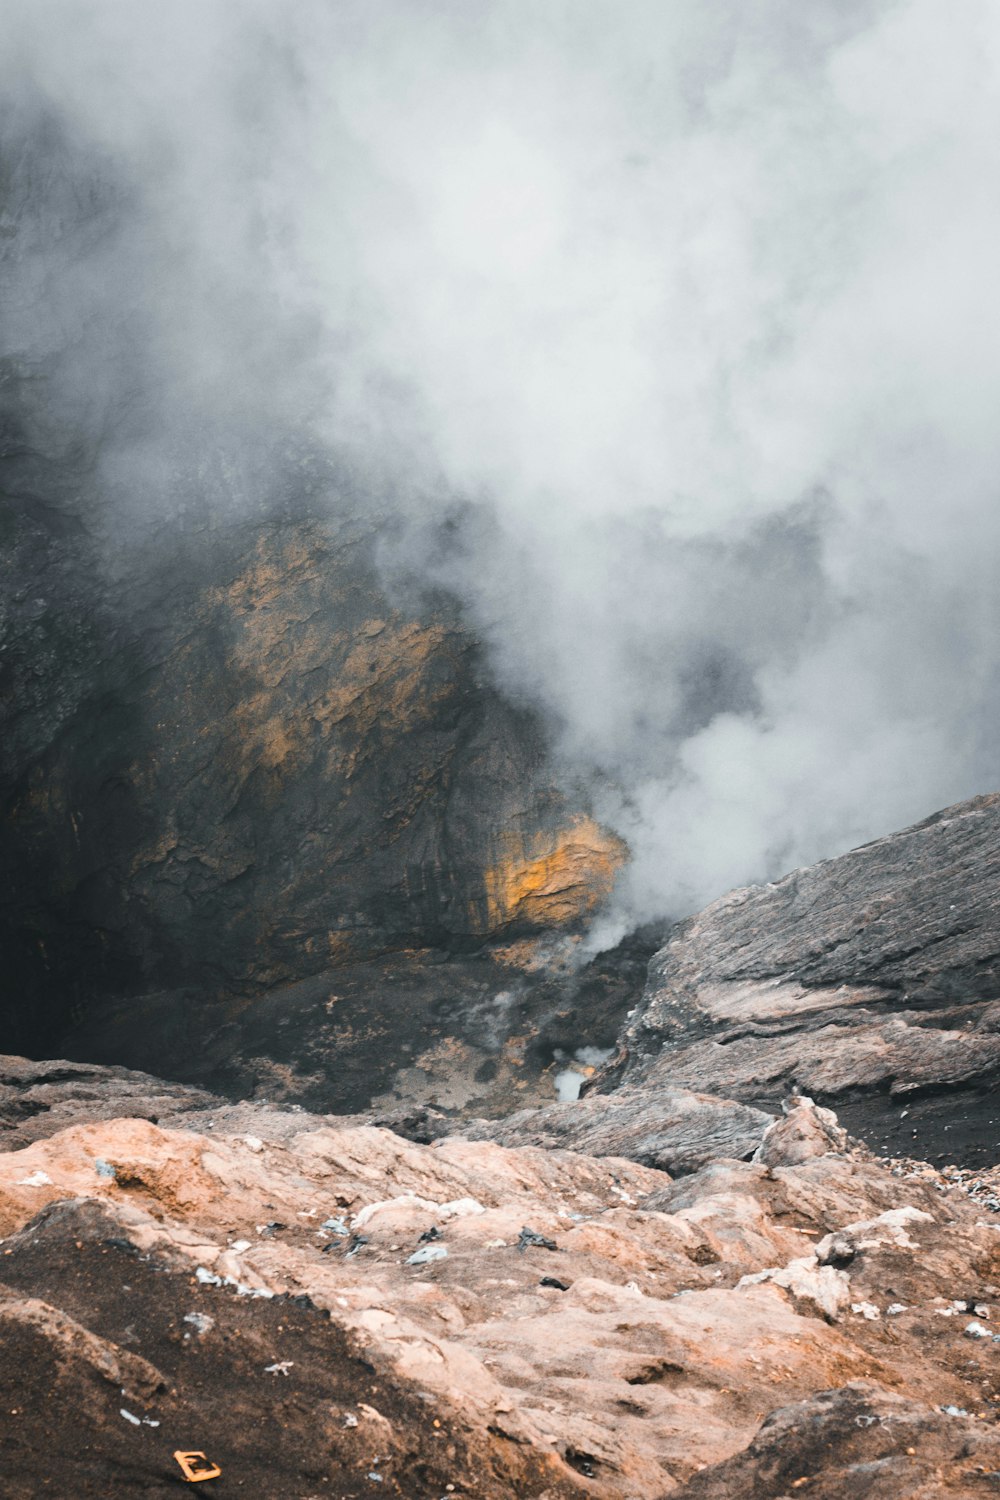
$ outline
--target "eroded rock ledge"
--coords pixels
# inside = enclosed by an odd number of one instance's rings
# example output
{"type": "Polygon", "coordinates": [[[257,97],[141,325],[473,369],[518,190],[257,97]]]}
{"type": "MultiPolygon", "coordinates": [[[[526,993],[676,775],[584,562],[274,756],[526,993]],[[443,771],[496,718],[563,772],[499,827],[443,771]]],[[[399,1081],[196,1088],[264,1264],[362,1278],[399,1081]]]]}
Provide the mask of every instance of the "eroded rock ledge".
{"type": "Polygon", "coordinates": [[[795,1087],[835,1104],[849,1126],[870,1141],[944,1160],[992,1161],[1000,1131],[1000,1112],[993,1103],[1000,1072],[1000,793],[958,804],[911,828],[767,885],[734,891],[679,926],[652,962],[643,999],[622,1033],[620,1053],[597,1086],[610,1088],[623,1079],[649,1092],[665,1087],[701,1090],[772,1110],[795,1087]]]}
{"type": "MultiPolygon", "coordinates": [[[[756,1163],[722,1159],[680,1179],[620,1157],[453,1138],[422,1146],[379,1128],[165,1090],[160,1121],[101,1118],[108,1101],[125,1102],[135,1077],[33,1079],[27,1071],[20,1091],[75,1089],[75,1122],[0,1157],[0,1318],[10,1358],[0,1373],[0,1447],[10,1496],[34,1496],[46,1475],[66,1494],[98,1494],[113,1474],[119,1493],[169,1494],[177,1478],[174,1448],[204,1449],[231,1484],[278,1496],[348,1495],[569,1497],[777,1497],[792,1493],[903,1497],[986,1493],[1000,1462],[995,1382],[1000,1320],[1000,1228],[994,1178],[963,1192],[930,1168],[891,1166],[849,1147],[833,1121],[801,1099],[770,1133],[756,1163]],[[58,1423],[41,1392],[61,1389],[58,1423]]],[[[4,1114],[15,1114],[17,1087],[9,1082],[4,1114]]]]}

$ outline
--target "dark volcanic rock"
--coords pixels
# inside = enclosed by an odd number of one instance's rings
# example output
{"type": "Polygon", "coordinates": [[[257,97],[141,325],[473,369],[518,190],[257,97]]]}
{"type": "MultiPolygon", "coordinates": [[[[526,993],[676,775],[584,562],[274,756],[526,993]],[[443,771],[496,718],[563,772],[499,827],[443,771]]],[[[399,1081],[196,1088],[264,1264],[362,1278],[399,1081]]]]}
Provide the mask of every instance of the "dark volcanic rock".
{"type": "MultiPolygon", "coordinates": [[[[608,891],[622,852],[589,818],[574,815],[545,782],[538,729],[482,684],[476,645],[444,608],[421,618],[393,609],[378,589],[371,560],[373,536],[346,522],[301,520],[238,527],[209,548],[194,539],[150,562],[117,599],[117,632],[84,663],[68,661],[81,702],[40,752],[11,767],[4,790],[0,912],[14,966],[7,1021],[24,1050],[102,993],[134,995],[184,986],[203,995],[250,994],[399,946],[473,946],[488,937],[574,924],[608,891]]],[[[92,582],[95,618],[111,607],[104,582],[92,582]]],[[[57,587],[50,609],[58,621],[65,596],[57,587]]]]}
{"type": "Polygon", "coordinates": [[[748,1448],[723,1464],[705,1470],[675,1493],[676,1500],[783,1500],[800,1492],[821,1500],[911,1500],[915,1497],[989,1495],[1000,1477],[1000,1436],[995,1427],[978,1422],[969,1414],[958,1416],[906,1399],[874,1383],[856,1381],[771,1413],[748,1448]]]}
{"type": "Polygon", "coordinates": [[[459,1126],[463,1138],[493,1140],[504,1146],[537,1146],[549,1149],[566,1148],[598,1156],[619,1156],[674,1174],[690,1173],[718,1158],[745,1158],[755,1154],[774,1119],[770,1114],[728,1100],[666,1087],[633,1088],[627,1085],[609,1096],[592,1094],[581,1100],[521,1111],[498,1121],[476,1121],[459,1126]]]}
{"type": "Polygon", "coordinates": [[[211,1000],[199,992],[167,991],[142,997],[141,1005],[126,997],[92,1005],[82,1023],[63,1036],[63,1048],[70,1057],[163,1073],[238,1098],[293,1102],[321,1112],[404,1111],[429,1104],[454,1116],[499,1114],[553,1098],[553,1054],[584,1046],[611,1048],[626,1014],[640,994],[652,943],[627,943],[587,965],[577,965],[569,942],[563,945],[508,944],[460,955],[425,949],[396,952],[361,962],[349,962],[258,995],[211,1000]]]}
{"type": "Polygon", "coordinates": [[[623,1032],[621,1053],[597,1084],[607,1089],[618,1079],[709,1091],[769,1108],[796,1088],[835,1104],[848,1128],[865,1135],[870,1121],[880,1133],[879,1144],[899,1145],[886,1128],[887,1107],[898,1126],[912,1102],[916,1123],[903,1126],[912,1153],[940,1159],[968,1147],[991,1156],[996,1137],[993,1095],[1000,1072],[1000,800],[996,793],[948,809],[909,829],[768,885],[733,892],[680,926],[652,963],[643,1001],[623,1032]]]}
{"type": "MultiPolygon", "coordinates": [[[[89,146],[69,140],[45,107],[0,115],[0,294],[5,310],[0,359],[0,935],[5,964],[0,1046],[51,1055],[67,1022],[85,1017],[96,999],[127,996],[141,1015],[143,996],[182,988],[200,999],[249,998],[353,960],[404,947],[476,947],[486,938],[575,926],[608,893],[623,848],[553,787],[539,725],[489,686],[480,651],[453,599],[387,593],[377,555],[394,522],[394,501],[381,482],[316,446],[261,385],[205,391],[160,355],[145,279],[159,252],[141,237],[140,186],[89,146]]],[[[244,309],[243,326],[261,329],[261,349],[241,351],[248,370],[273,336],[263,309],[244,309]]]]}

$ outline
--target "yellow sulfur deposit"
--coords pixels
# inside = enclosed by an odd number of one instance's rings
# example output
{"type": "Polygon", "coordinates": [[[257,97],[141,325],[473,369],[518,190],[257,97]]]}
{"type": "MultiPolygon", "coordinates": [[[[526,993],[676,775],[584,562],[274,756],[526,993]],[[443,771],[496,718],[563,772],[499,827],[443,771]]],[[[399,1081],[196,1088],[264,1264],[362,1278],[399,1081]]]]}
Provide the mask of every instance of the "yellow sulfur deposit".
{"type": "Polygon", "coordinates": [[[628,857],[627,845],[588,816],[580,816],[558,831],[537,833],[527,839],[515,834],[504,835],[499,859],[484,872],[488,930],[497,931],[515,922],[554,928],[571,926],[590,913],[610,894],[617,873],[628,857]]]}

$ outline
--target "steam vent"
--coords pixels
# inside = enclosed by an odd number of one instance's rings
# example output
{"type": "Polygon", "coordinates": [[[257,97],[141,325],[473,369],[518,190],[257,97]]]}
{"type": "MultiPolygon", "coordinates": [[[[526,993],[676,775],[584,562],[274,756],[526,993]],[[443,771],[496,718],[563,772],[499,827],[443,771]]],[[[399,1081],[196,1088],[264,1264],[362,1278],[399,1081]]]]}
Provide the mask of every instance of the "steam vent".
{"type": "Polygon", "coordinates": [[[0,1500],[209,1495],[285,1500],[983,1500],[1000,1494],[1000,309],[1000,6],[900,0],[747,0],[739,5],[317,0],[0,0],[0,1500]]]}

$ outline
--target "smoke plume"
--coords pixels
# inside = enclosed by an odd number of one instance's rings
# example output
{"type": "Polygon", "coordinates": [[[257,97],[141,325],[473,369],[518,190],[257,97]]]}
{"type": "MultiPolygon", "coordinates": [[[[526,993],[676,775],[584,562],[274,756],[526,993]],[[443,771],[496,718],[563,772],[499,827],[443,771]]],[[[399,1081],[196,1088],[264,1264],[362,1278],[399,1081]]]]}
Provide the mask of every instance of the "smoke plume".
{"type": "Polygon", "coordinates": [[[3,350],[37,355],[82,328],[88,338],[63,398],[138,404],[100,458],[126,517],[151,506],[165,526],[179,500],[168,455],[188,434],[297,425],[349,466],[358,499],[403,518],[385,537],[385,569],[458,592],[506,690],[547,715],[563,776],[584,787],[634,852],[611,925],[695,907],[732,886],[829,855],[997,784],[1000,389],[1000,8],[986,0],[946,8],[935,0],[715,0],[500,0],[495,3],[236,0],[4,0],[7,140],[44,112],[117,203],[118,232],[67,263],[52,225],[7,277],[15,292],[3,350]]]}

